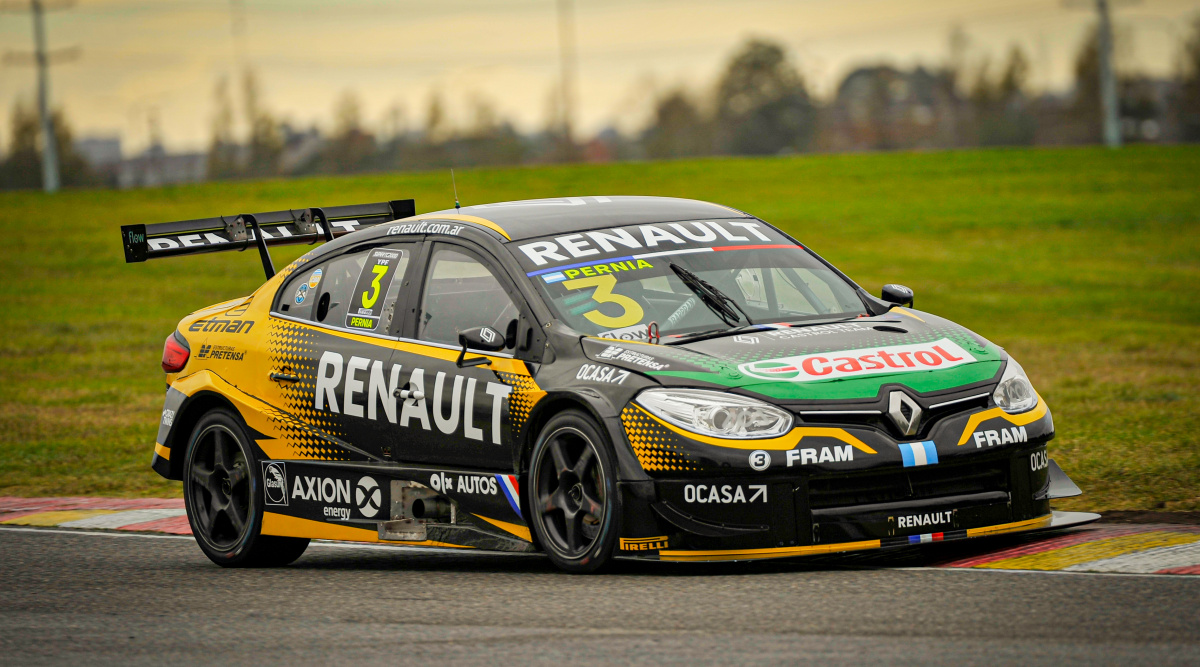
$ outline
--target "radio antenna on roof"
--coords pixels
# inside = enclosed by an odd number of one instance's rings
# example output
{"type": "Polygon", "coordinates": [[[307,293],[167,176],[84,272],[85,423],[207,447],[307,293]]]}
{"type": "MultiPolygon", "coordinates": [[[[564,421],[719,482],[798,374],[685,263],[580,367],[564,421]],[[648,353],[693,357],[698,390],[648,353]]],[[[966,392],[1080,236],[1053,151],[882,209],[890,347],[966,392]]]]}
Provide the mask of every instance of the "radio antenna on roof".
{"type": "Polygon", "coordinates": [[[460,211],[460,205],[457,193],[455,177],[453,168],[451,168],[452,184],[453,189],[454,193],[455,205],[456,212],[460,211]]]}

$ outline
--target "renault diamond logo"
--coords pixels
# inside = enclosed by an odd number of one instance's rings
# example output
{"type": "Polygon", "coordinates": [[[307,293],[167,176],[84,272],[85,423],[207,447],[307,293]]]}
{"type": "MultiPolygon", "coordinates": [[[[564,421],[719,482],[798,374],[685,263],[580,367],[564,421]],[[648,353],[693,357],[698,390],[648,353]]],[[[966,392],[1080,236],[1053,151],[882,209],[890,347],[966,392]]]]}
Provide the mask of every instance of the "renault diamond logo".
{"type": "Polygon", "coordinates": [[[918,432],[922,410],[914,400],[902,391],[891,391],[889,398],[889,404],[888,415],[904,436],[913,436],[918,432]]]}

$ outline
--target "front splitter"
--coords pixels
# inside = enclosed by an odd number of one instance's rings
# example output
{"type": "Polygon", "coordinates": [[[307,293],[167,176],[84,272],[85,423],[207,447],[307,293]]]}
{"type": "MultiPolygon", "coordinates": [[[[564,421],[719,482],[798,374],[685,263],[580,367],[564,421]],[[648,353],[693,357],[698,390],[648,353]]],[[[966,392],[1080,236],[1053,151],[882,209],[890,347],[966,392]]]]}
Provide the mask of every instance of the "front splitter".
{"type": "Polygon", "coordinates": [[[880,539],[819,545],[755,549],[715,550],[661,550],[657,558],[662,561],[690,562],[743,561],[818,555],[906,546],[916,544],[951,541],[1005,534],[1064,529],[1087,524],[1099,520],[1101,515],[1092,513],[1054,511],[1044,516],[1022,521],[967,529],[880,539]]]}

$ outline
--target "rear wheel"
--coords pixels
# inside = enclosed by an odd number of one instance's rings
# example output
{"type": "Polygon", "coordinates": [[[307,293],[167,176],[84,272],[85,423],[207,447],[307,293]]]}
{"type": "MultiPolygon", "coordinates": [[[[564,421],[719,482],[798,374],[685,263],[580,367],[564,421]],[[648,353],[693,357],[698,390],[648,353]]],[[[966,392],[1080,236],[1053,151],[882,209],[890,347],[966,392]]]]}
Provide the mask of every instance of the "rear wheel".
{"type": "Polygon", "coordinates": [[[556,566],[568,572],[583,573],[595,571],[611,561],[617,539],[619,510],[619,500],[615,480],[615,464],[606,440],[590,418],[582,412],[569,410],[551,419],[543,429],[531,455],[529,506],[532,526],[540,543],[556,566]]]}
{"type": "Polygon", "coordinates": [[[261,535],[262,517],[262,479],[245,431],[236,415],[225,409],[216,409],[203,416],[195,426],[185,456],[183,480],[186,512],[196,541],[206,556],[216,564],[226,567],[269,567],[286,565],[301,557],[310,540],[261,535]]]}

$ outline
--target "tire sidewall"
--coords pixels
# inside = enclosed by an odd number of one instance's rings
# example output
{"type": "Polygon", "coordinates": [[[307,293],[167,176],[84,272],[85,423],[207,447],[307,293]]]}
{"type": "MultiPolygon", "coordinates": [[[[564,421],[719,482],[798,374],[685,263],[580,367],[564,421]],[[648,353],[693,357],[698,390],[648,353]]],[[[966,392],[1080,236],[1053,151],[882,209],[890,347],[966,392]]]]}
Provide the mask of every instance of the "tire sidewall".
{"type": "Polygon", "coordinates": [[[540,433],[531,454],[527,486],[529,490],[527,505],[530,509],[530,523],[539,544],[556,566],[569,572],[585,573],[595,571],[610,562],[614,553],[620,530],[621,502],[616,482],[616,464],[607,438],[588,415],[576,410],[568,410],[550,419],[540,433]],[[591,443],[601,469],[605,495],[605,515],[600,530],[599,537],[585,553],[577,557],[571,557],[559,551],[543,526],[541,513],[537,508],[537,487],[542,455],[552,435],[565,428],[575,429],[591,443]]]}
{"type": "Polygon", "coordinates": [[[200,419],[193,430],[186,451],[183,475],[185,507],[195,540],[207,557],[221,565],[238,565],[248,560],[253,552],[253,547],[261,532],[263,511],[261,471],[257,459],[249,445],[250,440],[239,418],[226,409],[218,409],[210,412],[200,419]],[[231,547],[223,549],[210,543],[207,537],[198,532],[198,523],[194,517],[195,510],[190,489],[191,479],[190,473],[195,449],[198,445],[201,435],[213,426],[222,426],[232,433],[246,460],[250,487],[250,503],[247,515],[248,526],[241,538],[231,547]]]}

